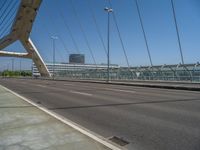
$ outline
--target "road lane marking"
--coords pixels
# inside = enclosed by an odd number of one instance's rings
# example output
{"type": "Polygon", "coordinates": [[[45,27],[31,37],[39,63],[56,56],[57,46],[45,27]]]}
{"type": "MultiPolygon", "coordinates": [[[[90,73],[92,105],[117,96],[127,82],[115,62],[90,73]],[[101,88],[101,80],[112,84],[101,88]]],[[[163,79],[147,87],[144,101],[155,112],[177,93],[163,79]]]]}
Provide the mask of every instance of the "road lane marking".
{"type": "Polygon", "coordinates": [[[78,94],[88,96],[92,96],[93,94],[82,92],[81,92],[70,90],[70,93],[78,94]]]}
{"type": "Polygon", "coordinates": [[[73,84],[63,84],[66,86],[73,86],[73,84]]]}
{"type": "Polygon", "coordinates": [[[28,84],[25,82],[19,82],[22,84],[28,84]]]}
{"type": "Polygon", "coordinates": [[[136,93],[136,91],[124,90],[118,89],[106,88],[104,89],[112,91],[121,92],[132,93],[136,93]]]}
{"type": "Polygon", "coordinates": [[[35,85],[41,87],[46,88],[47,86],[42,85],[38,84],[35,85]]]}

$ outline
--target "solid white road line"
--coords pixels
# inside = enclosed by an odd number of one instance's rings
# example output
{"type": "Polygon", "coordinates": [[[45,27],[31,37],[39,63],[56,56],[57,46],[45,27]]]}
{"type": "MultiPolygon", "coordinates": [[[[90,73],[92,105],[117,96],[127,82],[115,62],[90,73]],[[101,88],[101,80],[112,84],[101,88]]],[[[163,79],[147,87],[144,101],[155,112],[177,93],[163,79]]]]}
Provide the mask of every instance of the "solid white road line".
{"type": "Polygon", "coordinates": [[[112,91],[121,92],[132,93],[136,93],[136,91],[124,90],[118,89],[106,88],[104,89],[112,91]]]}
{"type": "Polygon", "coordinates": [[[70,93],[83,95],[88,96],[92,96],[92,94],[83,92],[81,92],[70,90],[70,93]]]}
{"type": "Polygon", "coordinates": [[[66,86],[73,86],[73,84],[63,84],[66,86]]]}
{"type": "Polygon", "coordinates": [[[87,129],[75,123],[68,119],[67,119],[60,115],[52,111],[50,111],[46,108],[39,105],[24,97],[9,89],[1,85],[4,89],[8,91],[25,101],[34,106],[50,115],[64,123],[69,126],[80,132],[85,135],[98,142],[104,145],[112,150],[125,150],[127,149],[119,146],[117,146],[115,145],[103,137],[91,131],[90,131],[87,129]]]}
{"type": "Polygon", "coordinates": [[[41,87],[46,88],[48,86],[37,84],[35,85],[41,87]]]}

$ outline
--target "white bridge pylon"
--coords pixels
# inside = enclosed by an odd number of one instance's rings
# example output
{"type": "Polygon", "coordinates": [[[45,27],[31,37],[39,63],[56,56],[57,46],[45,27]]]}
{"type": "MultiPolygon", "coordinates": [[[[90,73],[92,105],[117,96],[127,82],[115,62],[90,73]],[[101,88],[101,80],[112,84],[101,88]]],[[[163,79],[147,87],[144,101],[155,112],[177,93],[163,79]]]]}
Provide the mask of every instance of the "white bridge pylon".
{"type": "Polygon", "coordinates": [[[0,40],[0,56],[12,57],[16,57],[27,58],[32,59],[41,75],[41,76],[46,77],[50,77],[51,75],[46,66],[44,62],[37,49],[33,43],[30,38],[30,33],[32,29],[33,24],[37,14],[38,9],[42,1],[43,0],[21,0],[21,3],[11,29],[11,32],[0,40]],[[19,40],[27,51],[27,53],[19,53],[15,52],[3,51],[2,50],[13,43],[18,40],[19,40]]]}

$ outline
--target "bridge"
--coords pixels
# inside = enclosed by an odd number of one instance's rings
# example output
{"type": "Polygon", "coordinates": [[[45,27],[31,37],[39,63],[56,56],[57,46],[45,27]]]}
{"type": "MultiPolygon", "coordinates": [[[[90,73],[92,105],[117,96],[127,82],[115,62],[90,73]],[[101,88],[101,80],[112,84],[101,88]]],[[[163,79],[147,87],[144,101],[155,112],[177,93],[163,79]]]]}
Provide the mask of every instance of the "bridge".
{"type": "MultiPolygon", "coordinates": [[[[25,97],[33,106],[51,114],[58,119],[69,119],[70,123],[63,122],[68,125],[72,123],[72,128],[79,131],[99,144],[112,149],[122,149],[151,150],[158,149],[169,150],[173,149],[192,150],[199,149],[200,129],[199,104],[200,90],[200,70],[198,46],[197,41],[199,30],[185,27],[192,26],[190,21],[195,20],[198,14],[195,7],[199,2],[181,2],[173,0],[164,0],[160,2],[151,2],[144,0],[113,1],[109,0],[95,2],[91,0],[82,1],[78,0],[61,1],[57,2],[37,0],[1,0],[0,5],[0,72],[2,72],[0,80],[1,87],[15,93],[21,98],[25,97]],[[22,70],[29,70],[33,76],[21,77],[22,70]],[[13,73],[19,71],[20,75],[11,77],[3,72],[9,72],[13,73]],[[21,66],[29,64],[28,69],[21,66]],[[188,11],[188,15],[179,13],[188,11]],[[18,66],[17,59],[20,62],[18,66]]],[[[0,114],[2,109],[25,109],[24,106],[10,106],[0,107],[0,114]]],[[[0,130],[4,127],[0,125],[0,130]]]]}

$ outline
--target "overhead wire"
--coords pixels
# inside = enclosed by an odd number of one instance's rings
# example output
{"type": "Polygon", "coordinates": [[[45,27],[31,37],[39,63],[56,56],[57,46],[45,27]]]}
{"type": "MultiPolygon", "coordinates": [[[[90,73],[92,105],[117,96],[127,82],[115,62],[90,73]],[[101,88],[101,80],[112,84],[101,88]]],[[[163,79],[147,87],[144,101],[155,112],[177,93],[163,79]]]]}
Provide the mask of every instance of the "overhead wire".
{"type": "Polygon", "coordinates": [[[80,20],[76,9],[74,5],[72,0],[70,0],[70,1],[72,8],[72,9],[77,20],[81,31],[85,40],[87,46],[91,56],[95,65],[97,66],[97,64],[92,50],[87,37],[82,25],[81,21],[80,20]]]}

